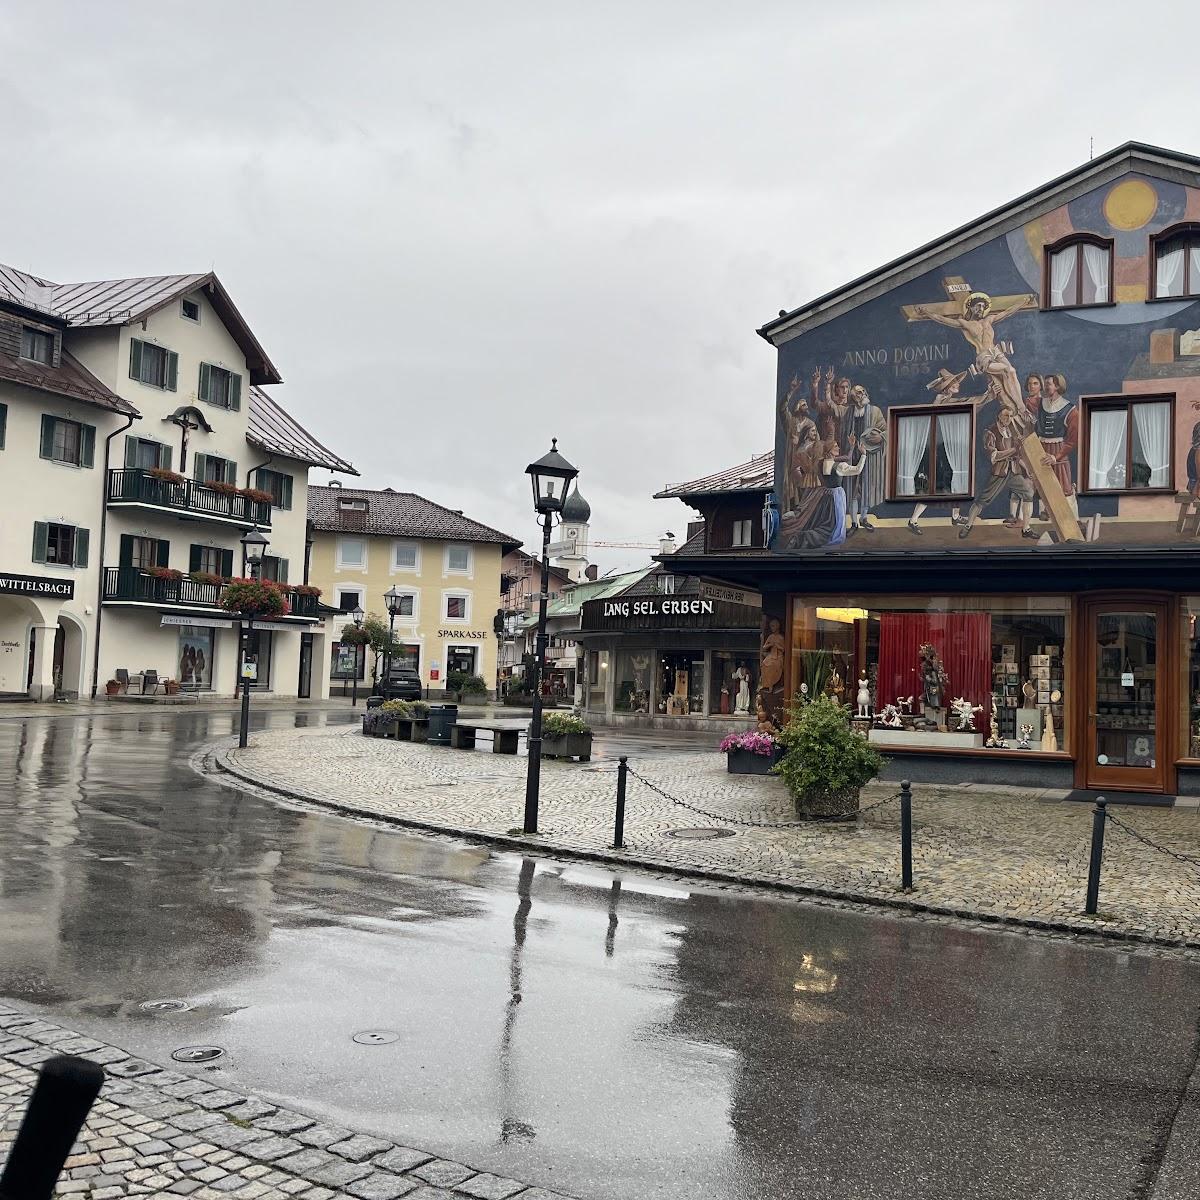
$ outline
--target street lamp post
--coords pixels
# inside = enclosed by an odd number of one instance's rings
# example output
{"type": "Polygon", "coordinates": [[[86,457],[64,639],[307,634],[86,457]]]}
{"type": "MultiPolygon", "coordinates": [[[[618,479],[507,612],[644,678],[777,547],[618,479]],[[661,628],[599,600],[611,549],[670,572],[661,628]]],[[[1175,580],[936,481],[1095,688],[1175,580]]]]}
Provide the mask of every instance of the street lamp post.
{"type": "MultiPolygon", "coordinates": [[[[352,708],[357,706],[357,687],[360,655],[364,655],[363,647],[361,642],[356,641],[354,647],[355,662],[352,674],[352,708]]],[[[356,630],[361,631],[365,617],[364,611],[360,605],[356,605],[350,614],[356,630]]]]}
{"type": "Polygon", "coordinates": [[[392,647],[394,643],[394,621],[399,614],[403,596],[394,585],[384,593],[385,602],[389,616],[389,637],[384,659],[384,671],[385,693],[390,684],[390,671],[392,647]]]}
{"type": "MultiPolygon", "coordinates": [[[[240,667],[242,690],[239,736],[239,748],[247,747],[250,695],[250,679],[247,662],[249,650],[250,636],[253,630],[253,617],[243,613],[242,622],[242,647],[240,667]]],[[[258,580],[264,554],[270,540],[255,527],[245,533],[240,540],[243,550],[244,558],[252,580],[258,580]]]]}
{"type": "Polygon", "coordinates": [[[539,609],[535,655],[532,674],[533,704],[528,746],[527,778],[523,830],[526,834],[537,833],[542,735],[542,711],[541,678],[545,670],[547,607],[548,603],[550,535],[555,514],[560,512],[571,483],[579,473],[557,450],[557,439],[552,439],[551,451],[525,469],[531,478],[535,511],[542,516],[543,531],[539,609]]]}

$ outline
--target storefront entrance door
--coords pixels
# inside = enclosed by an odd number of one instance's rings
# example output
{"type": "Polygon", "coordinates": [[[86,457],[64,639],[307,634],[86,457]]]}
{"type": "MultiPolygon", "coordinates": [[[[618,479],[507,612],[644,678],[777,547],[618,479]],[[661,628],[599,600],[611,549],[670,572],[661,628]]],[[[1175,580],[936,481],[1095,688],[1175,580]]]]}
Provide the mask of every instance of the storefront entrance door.
{"type": "Polygon", "coordinates": [[[1166,643],[1168,632],[1166,605],[1160,602],[1116,600],[1089,604],[1084,629],[1087,642],[1086,689],[1086,779],[1088,788],[1165,792],[1170,758],[1168,720],[1170,709],[1170,663],[1166,643]]]}

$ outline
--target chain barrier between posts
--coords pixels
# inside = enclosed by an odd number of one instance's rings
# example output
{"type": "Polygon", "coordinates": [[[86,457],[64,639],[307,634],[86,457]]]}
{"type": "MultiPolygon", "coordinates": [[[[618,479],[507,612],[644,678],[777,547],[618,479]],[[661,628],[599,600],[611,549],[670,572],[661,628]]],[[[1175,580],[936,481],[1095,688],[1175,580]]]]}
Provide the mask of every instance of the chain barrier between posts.
{"type": "MultiPolygon", "coordinates": [[[[658,785],[642,776],[632,768],[628,767],[628,774],[662,798],[671,803],[696,814],[727,825],[735,825],[746,828],[777,829],[810,827],[816,823],[839,821],[846,824],[851,818],[846,816],[815,816],[807,819],[787,822],[773,822],[757,821],[711,812],[672,795],[658,785]]],[[[899,798],[898,792],[857,810],[853,817],[861,816],[881,808],[899,798]]]]}
{"type": "Polygon", "coordinates": [[[1131,826],[1127,824],[1110,811],[1106,811],[1106,815],[1109,822],[1116,826],[1129,836],[1151,849],[1177,860],[1194,870],[1200,871],[1200,859],[1179,852],[1155,842],[1131,826]]]}

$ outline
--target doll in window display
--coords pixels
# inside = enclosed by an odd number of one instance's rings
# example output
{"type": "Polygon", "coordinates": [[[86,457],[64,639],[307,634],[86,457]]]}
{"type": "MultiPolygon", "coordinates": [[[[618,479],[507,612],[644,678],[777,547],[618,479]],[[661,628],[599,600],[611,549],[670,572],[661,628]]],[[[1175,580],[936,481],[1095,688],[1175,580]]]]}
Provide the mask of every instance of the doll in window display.
{"type": "Polygon", "coordinates": [[[930,643],[923,643],[920,648],[920,670],[922,682],[922,702],[928,716],[930,710],[940,711],[943,706],[943,698],[948,682],[948,677],[934,646],[930,643]]]}

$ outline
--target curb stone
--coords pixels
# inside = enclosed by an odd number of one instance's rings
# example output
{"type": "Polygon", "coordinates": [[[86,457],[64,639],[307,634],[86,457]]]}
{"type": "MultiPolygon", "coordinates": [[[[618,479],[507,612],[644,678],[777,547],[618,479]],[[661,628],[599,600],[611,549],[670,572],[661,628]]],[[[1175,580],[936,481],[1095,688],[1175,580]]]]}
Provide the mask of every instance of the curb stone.
{"type": "Polygon", "coordinates": [[[230,786],[224,775],[259,788],[274,796],[307,804],[335,814],[501,848],[525,854],[665,872],[669,877],[768,890],[810,900],[843,902],[876,912],[883,911],[909,916],[939,918],[1008,930],[1092,940],[1102,945],[1144,946],[1160,950],[1199,951],[1200,940],[1169,936],[1141,930],[1108,928],[1088,919],[1065,920],[980,911],[958,906],[927,902],[900,894],[890,898],[836,887],[806,884],[752,872],[737,872],[696,865],[690,866],[642,852],[622,853],[604,849],[586,849],[546,840],[543,835],[514,835],[423,820],[419,818],[380,811],[328,799],[317,794],[283,786],[232,761],[237,739],[231,738],[201,746],[188,760],[195,771],[230,786]]]}
{"type": "Polygon", "coordinates": [[[41,1062],[60,1053],[73,1053],[105,1067],[105,1083],[60,1178],[56,1194],[99,1200],[117,1200],[137,1196],[190,1196],[197,1200],[231,1197],[235,1200],[390,1200],[432,1192],[429,1181],[438,1180],[437,1196],[449,1200],[502,1197],[506,1200],[571,1200],[568,1196],[456,1163],[370,1135],[327,1124],[206,1081],[203,1077],[164,1068],[0,1001],[0,1160],[15,1136],[41,1062]],[[318,1151],[293,1138],[306,1134],[329,1149],[318,1151]]]}

